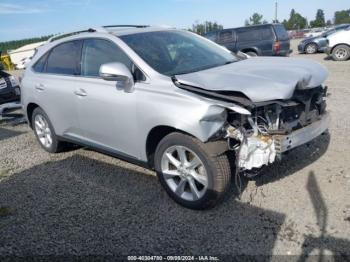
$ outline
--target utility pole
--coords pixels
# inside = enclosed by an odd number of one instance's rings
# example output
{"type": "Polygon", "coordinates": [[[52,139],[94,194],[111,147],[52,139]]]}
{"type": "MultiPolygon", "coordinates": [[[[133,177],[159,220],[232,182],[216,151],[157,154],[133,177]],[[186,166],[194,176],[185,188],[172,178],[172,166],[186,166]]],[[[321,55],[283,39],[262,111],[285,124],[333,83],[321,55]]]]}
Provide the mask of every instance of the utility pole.
{"type": "Polygon", "coordinates": [[[274,23],[277,23],[278,19],[278,1],[276,0],[275,3],[275,18],[274,23]]]}

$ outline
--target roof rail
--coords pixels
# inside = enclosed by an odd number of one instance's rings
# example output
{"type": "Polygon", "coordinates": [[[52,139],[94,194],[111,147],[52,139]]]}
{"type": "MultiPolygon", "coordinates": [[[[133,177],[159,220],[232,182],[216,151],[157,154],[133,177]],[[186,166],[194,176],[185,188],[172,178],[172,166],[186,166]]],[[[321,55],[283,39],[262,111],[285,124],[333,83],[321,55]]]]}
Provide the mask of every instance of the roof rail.
{"type": "Polygon", "coordinates": [[[103,26],[103,28],[119,28],[128,27],[143,28],[149,27],[149,25],[105,25],[107,26],[103,26]]]}
{"type": "Polygon", "coordinates": [[[95,32],[108,33],[108,31],[103,27],[95,27],[85,30],[75,31],[71,32],[63,33],[55,35],[47,40],[47,42],[51,42],[67,37],[75,35],[82,33],[90,33],[95,32]]]}
{"type": "Polygon", "coordinates": [[[58,34],[54,36],[47,40],[47,42],[51,42],[67,37],[75,35],[82,33],[89,33],[96,32],[105,33],[109,33],[108,28],[122,28],[126,27],[143,28],[149,27],[149,25],[105,25],[107,26],[97,27],[93,27],[88,29],[77,31],[70,32],[58,34]]]}

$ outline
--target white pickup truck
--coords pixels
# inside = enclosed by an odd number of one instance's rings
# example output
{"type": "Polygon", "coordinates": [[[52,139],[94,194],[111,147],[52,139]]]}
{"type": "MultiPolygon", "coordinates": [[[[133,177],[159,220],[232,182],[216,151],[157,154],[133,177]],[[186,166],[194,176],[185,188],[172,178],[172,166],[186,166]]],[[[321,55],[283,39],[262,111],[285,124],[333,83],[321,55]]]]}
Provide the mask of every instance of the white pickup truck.
{"type": "Polygon", "coordinates": [[[350,31],[348,28],[347,30],[343,30],[333,34],[327,37],[328,41],[328,46],[326,50],[326,52],[330,57],[331,55],[333,59],[337,61],[345,61],[349,59],[350,57],[350,31]]]}

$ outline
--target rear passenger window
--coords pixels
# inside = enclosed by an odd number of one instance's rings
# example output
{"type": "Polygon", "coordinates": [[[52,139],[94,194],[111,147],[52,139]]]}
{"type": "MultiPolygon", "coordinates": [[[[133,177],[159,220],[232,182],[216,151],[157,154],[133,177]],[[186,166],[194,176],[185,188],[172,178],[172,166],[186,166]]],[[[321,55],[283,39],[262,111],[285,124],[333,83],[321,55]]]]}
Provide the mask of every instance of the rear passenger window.
{"type": "Polygon", "coordinates": [[[237,35],[238,41],[242,42],[249,41],[256,41],[258,39],[258,35],[259,35],[256,29],[252,29],[246,30],[248,29],[237,30],[237,35]]]}
{"type": "Polygon", "coordinates": [[[252,41],[269,40],[273,38],[273,35],[271,27],[257,27],[255,28],[244,28],[240,29],[237,31],[237,35],[238,41],[244,42],[245,41],[252,41]]]}
{"type": "Polygon", "coordinates": [[[81,47],[82,41],[71,41],[59,45],[52,49],[47,61],[46,72],[49,73],[69,75],[79,75],[80,71],[80,61],[81,47]]]}
{"type": "Polygon", "coordinates": [[[125,64],[131,71],[132,67],[132,61],[128,57],[121,49],[111,42],[106,40],[98,39],[88,39],[84,41],[82,56],[82,63],[81,72],[82,76],[90,76],[95,77],[99,76],[99,70],[101,65],[106,63],[113,62],[119,62],[125,64]]]}
{"type": "Polygon", "coordinates": [[[261,40],[269,40],[273,39],[274,36],[273,35],[272,28],[265,28],[261,29],[261,40]]]}

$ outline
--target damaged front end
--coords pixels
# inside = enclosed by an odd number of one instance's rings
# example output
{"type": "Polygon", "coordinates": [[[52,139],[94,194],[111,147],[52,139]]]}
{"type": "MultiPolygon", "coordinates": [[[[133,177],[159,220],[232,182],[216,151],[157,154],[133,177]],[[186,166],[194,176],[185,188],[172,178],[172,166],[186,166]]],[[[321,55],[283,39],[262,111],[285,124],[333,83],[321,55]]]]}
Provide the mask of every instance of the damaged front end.
{"type": "Polygon", "coordinates": [[[325,97],[328,89],[320,86],[316,88],[304,90],[296,90],[292,98],[286,101],[273,101],[257,104],[251,110],[251,115],[242,115],[231,111],[228,115],[228,124],[225,129],[230,149],[236,151],[237,164],[241,171],[252,170],[273,163],[276,159],[281,157],[283,153],[298,146],[308,142],[320,135],[328,129],[330,119],[329,115],[326,111],[326,106],[325,97]]]}
{"type": "Polygon", "coordinates": [[[323,133],[328,129],[330,118],[326,110],[326,104],[327,88],[321,85],[314,88],[305,88],[311,79],[305,83],[302,81],[298,83],[292,95],[289,99],[281,99],[264,102],[253,102],[241,92],[234,91],[222,92],[206,90],[195,86],[188,82],[180,81],[173,77],[174,84],[180,88],[220,102],[216,106],[220,106],[227,108],[227,119],[226,123],[221,130],[211,137],[211,140],[219,140],[224,138],[228,140],[228,149],[236,151],[236,165],[240,171],[251,170],[255,170],[272,163],[281,156],[285,152],[310,141],[323,133]]]}

